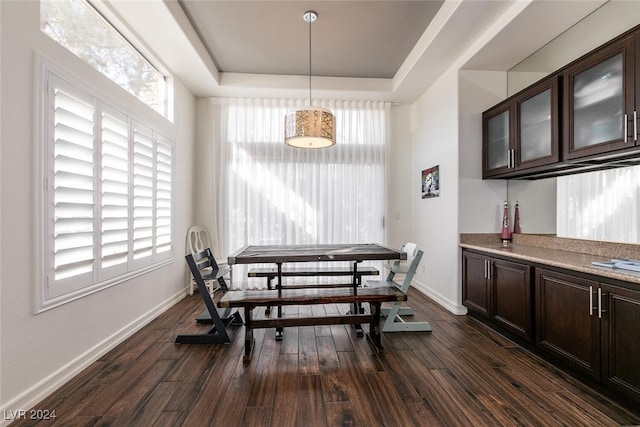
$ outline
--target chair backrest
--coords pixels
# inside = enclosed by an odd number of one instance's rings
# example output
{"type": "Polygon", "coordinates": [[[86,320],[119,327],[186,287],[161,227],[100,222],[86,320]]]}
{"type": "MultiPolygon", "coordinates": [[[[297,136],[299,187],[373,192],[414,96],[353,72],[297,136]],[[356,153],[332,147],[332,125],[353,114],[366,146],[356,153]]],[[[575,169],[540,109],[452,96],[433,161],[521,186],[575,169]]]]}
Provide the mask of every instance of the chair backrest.
{"type": "Polygon", "coordinates": [[[402,292],[407,293],[409,287],[416,272],[423,255],[423,251],[417,249],[417,245],[414,243],[406,243],[401,247],[401,251],[407,252],[407,261],[395,261],[390,264],[390,271],[387,280],[393,282],[402,292]],[[401,284],[393,281],[395,274],[406,274],[401,284]]]}
{"type": "Polygon", "coordinates": [[[214,257],[209,247],[203,251],[192,254],[187,254],[185,257],[195,281],[201,293],[204,292],[208,293],[205,280],[214,280],[218,282],[223,291],[228,291],[228,287],[224,278],[225,271],[222,272],[214,257]]]}
{"type": "Polygon", "coordinates": [[[211,247],[211,240],[210,235],[206,228],[198,225],[194,225],[189,228],[187,233],[186,242],[186,252],[192,254],[198,253],[203,251],[206,249],[211,247]]]}
{"type": "Polygon", "coordinates": [[[407,253],[407,260],[393,260],[388,263],[389,268],[392,272],[397,273],[404,274],[408,272],[411,266],[412,262],[416,255],[417,251],[417,245],[411,242],[407,242],[400,247],[400,251],[407,253]]]}

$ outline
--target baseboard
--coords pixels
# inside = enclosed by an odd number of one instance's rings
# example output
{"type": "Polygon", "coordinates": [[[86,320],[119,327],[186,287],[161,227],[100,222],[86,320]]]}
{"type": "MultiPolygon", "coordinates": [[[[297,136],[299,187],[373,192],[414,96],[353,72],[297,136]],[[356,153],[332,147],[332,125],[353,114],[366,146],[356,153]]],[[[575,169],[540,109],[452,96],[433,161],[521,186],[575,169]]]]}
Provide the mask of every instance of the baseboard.
{"type": "Polygon", "coordinates": [[[440,294],[430,289],[422,283],[414,279],[412,282],[411,286],[433,300],[444,308],[450,312],[455,315],[467,315],[467,309],[465,306],[455,303],[444,297],[440,294]]]}
{"type": "Polygon", "coordinates": [[[0,426],[6,426],[13,421],[19,418],[23,409],[28,415],[28,410],[36,405],[101,357],[145,326],[161,314],[181,300],[188,293],[188,289],[183,289],[142,315],[104,340],[41,381],[5,404],[0,410],[3,415],[0,421],[0,426]]]}

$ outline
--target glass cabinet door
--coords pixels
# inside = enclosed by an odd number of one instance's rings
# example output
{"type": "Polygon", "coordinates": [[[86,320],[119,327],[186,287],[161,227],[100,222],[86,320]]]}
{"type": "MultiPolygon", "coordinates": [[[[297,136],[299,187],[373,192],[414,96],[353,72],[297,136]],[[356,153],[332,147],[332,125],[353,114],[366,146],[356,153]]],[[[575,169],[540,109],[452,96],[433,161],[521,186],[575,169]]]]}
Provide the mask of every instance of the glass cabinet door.
{"type": "Polygon", "coordinates": [[[574,148],[581,148],[623,138],[624,87],[623,82],[623,55],[621,53],[595,66],[575,75],[573,82],[573,122],[574,148]]]}
{"type": "Polygon", "coordinates": [[[510,110],[508,109],[486,120],[486,143],[486,169],[491,170],[509,167],[510,129],[510,110]]]}
{"type": "Polygon", "coordinates": [[[548,89],[520,103],[519,108],[519,117],[520,121],[519,132],[519,163],[523,163],[532,161],[552,155],[552,104],[551,89],[548,89]]]}
{"type": "Polygon", "coordinates": [[[598,154],[625,148],[632,144],[627,144],[628,136],[628,118],[633,116],[633,38],[626,38],[576,64],[565,71],[565,94],[568,109],[565,126],[565,157],[570,159],[594,154],[598,154]]]}

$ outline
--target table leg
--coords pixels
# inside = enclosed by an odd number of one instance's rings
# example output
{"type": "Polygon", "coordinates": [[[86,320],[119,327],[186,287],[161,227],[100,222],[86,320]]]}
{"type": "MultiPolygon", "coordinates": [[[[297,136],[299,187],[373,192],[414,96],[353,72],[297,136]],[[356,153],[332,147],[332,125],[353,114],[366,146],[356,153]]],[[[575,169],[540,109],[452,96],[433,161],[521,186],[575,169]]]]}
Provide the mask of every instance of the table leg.
{"type": "MultiPolygon", "coordinates": [[[[352,284],[354,292],[357,293],[358,287],[358,281],[357,266],[360,261],[354,261],[353,266],[353,271],[352,284]]],[[[353,326],[355,330],[358,337],[364,336],[364,332],[360,324],[354,324],[353,326]]],[[[357,303],[352,304],[351,314],[359,314],[361,311],[361,306],[357,303]]]]}
{"type": "Polygon", "coordinates": [[[250,362],[252,350],[254,345],[253,329],[252,322],[252,313],[253,307],[245,307],[245,344],[243,362],[246,363],[250,362]]]}
{"type": "MultiPolygon", "coordinates": [[[[277,267],[278,279],[277,288],[280,292],[282,289],[282,262],[278,262],[280,263],[276,263],[277,267]]],[[[281,341],[283,339],[283,335],[284,331],[283,328],[276,328],[276,330],[275,337],[276,341],[281,341]]],[[[282,306],[278,306],[277,309],[277,314],[278,318],[282,318],[282,306]]]]}
{"type": "MultiPolygon", "coordinates": [[[[273,276],[268,276],[267,279],[267,289],[270,290],[272,289],[272,282],[273,276]]],[[[271,314],[271,306],[267,306],[265,310],[265,315],[268,316],[271,314]]]]}
{"type": "Polygon", "coordinates": [[[375,303],[371,302],[370,305],[371,313],[373,317],[370,324],[370,330],[367,336],[369,340],[373,345],[375,349],[377,354],[382,354],[384,350],[383,349],[381,341],[380,313],[381,311],[381,303],[377,302],[375,303]]]}

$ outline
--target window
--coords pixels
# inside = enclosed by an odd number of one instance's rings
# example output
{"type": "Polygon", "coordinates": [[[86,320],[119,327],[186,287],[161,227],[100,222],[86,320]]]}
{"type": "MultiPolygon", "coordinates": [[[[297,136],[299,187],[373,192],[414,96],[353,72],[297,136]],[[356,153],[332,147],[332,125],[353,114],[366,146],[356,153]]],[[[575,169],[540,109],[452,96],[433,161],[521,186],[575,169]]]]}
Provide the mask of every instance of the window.
{"type": "Polygon", "coordinates": [[[169,87],[166,77],[153,65],[109,22],[87,0],[41,0],[41,30],[46,34],[143,102],[169,119],[168,97],[169,87]]]}
{"type": "MultiPolygon", "coordinates": [[[[384,232],[383,228],[388,117],[389,104],[382,102],[350,102],[344,101],[326,102],[321,106],[331,108],[337,119],[336,145],[330,148],[315,150],[290,147],[284,144],[284,117],[286,112],[304,104],[289,100],[232,99],[216,101],[223,104],[221,109],[222,127],[222,154],[219,160],[223,178],[224,204],[224,220],[218,220],[218,224],[225,224],[216,233],[224,237],[224,251],[229,254],[245,245],[290,244],[384,243],[384,232]]],[[[253,286],[251,282],[241,283],[246,276],[242,265],[234,266],[234,286],[253,286]]]]}
{"type": "Polygon", "coordinates": [[[171,140],[130,117],[74,84],[71,77],[41,61],[42,106],[39,121],[39,165],[41,188],[39,225],[41,241],[38,246],[45,249],[40,262],[43,286],[38,291],[37,311],[45,310],[115,284],[133,276],[168,263],[173,260],[172,221],[173,144],[171,140]]]}

